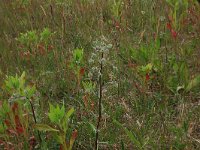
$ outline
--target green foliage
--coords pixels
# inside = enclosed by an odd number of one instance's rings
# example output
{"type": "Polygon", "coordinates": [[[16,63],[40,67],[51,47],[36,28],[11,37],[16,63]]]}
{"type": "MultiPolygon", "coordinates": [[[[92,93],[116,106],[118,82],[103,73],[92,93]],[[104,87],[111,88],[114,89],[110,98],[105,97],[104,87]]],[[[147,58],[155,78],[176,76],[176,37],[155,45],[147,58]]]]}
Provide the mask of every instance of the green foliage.
{"type": "Polygon", "coordinates": [[[150,64],[148,64],[145,66],[141,66],[141,70],[140,68],[141,72],[148,73],[152,71],[153,67],[153,65],[149,63],[150,64]]]}
{"type": "Polygon", "coordinates": [[[14,76],[7,76],[7,79],[5,81],[5,86],[7,91],[10,92],[16,91],[19,92],[23,90],[25,86],[25,73],[24,71],[20,77],[19,78],[17,74],[14,78],[14,76]]]}
{"type": "Polygon", "coordinates": [[[66,138],[67,132],[68,134],[69,127],[68,123],[71,116],[74,112],[74,110],[72,107],[67,113],[65,110],[64,105],[60,108],[58,105],[54,106],[51,104],[49,104],[50,109],[48,115],[49,118],[51,122],[54,126],[54,128],[46,124],[37,124],[36,123],[35,128],[40,131],[44,131],[51,132],[51,133],[53,137],[61,146],[64,150],[71,150],[74,142],[77,135],[73,135],[73,134],[77,134],[77,131],[73,132],[73,133],[69,141],[69,145],[66,138]]]}
{"type": "Polygon", "coordinates": [[[45,43],[46,45],[48,43],[53,34],[50,30],[49,28],[44,28],[42,32],[40,34],[40,41],[45,43]]]}
{"type": "MultiPolygon", "coordinates": [[[[5,81],[5,93],[8,92],[9,94],[8,100],[1,100],[0,103],[0,115],[0,131],[2,136],[0,136],[1,145],[5,148],[7,148],[6,147],[10,149],[10,145],[16,149],[27,149],[32,148],[35,146],[30,144],[29,143],[29,137],[30,139],[33,134],[33,130],[31,128],[34,123],[33,122],[35,118],[35,114],[34,113],[34,118],[30,117],[28,112],[30,111],[34,112],[32,104],[32,110],[26,105],[28,101],[28,105],[32,98],[33,99],[36,90],[35,86],[30,87],[25,85],[25,72],[23,72],[21,76],[15,75],[17,76],[7,76],[6,80],[5,81]]],[[[35,140],[35,137],[32,138],[35,140]]]]}
{"type": "Polygon", "coordinates": [[[158,58],[159,56],[160,42],[158,38],[155,42],[151,42],[149,45],[143,44],[141,45],[139,49],[131,49],[131,58],[138,63],[141,64],[151,63],[156,64],[159,59],[158,58]]]}
{"type": "Polygon", "coordinates": [[[20,35],[17,39],[20,43],[20,44],[24,45],[29,48],[31,46],[37,43],[38,41],[38,36],[36,32],[37,31],[29,31],[25,33],[20,33],[20,35]]]}
{"type": "Polygon", "coordinates": [[[111,0],[112,5],[111,3],[112,7],[111,9],[114,16],[114,18],[115,16],[118,20],[121,15],[122,10],[123,6],[123,1],[121,0],[111,0]]]}
{"type": "Polygon", "coordinates": [[[165,1],[171,5],[171,6],[176,7],[176,9],[180,6],[178,5],[183,5],[188,7],[188,0],[178,0],[180,1],[174,0],[167,0],[165,1]]]}
{"type": "Polygon", "coordinates": [[[73,52],[72,65],[73,67],[75,65],[80,66],[82,64],[83,58],[83,49],[75,49],[73,52]]]}
{"type": "Polygon", "coordinates": [[[200,75],[197,76],[189,82],[189,83],[186,88],[186,90],[187,92],[191,90],[196,87],[199,87],[200,83],[200,75]]]}
{"type": "Polygon", "coordinates": [[[20,0],[21,2],[20,1],[21,5],[27,6],[25,5],[28,5],[30,2],[30,0],[20,0]]]}
{"type": "Polygon", "coordinates": [[[40,34],[39,32],[35,30],[31,31],[27,31],[26,33],[20,33],[20,35],[17,39],[17,42],[18,40],[20,46],[20,50],[22,50],[26,52],[27,51],[31,52],[32,55],[36,53],[39,49],[40,53],[44,53],[43,51],[48,49],[48,45],[50,44],[51,40],[51,39],[54,34],[49,28],[44,28],[41,32],[40,34]]]}
{"type": "Polygon", "coordinates": [[[139,149],[141,149],[142,150],[147,143],[148,143],[148,139],[145,139],[145,141],[141,141],[141,137],[140,139],[137,134],[128,130],[125,126],[124,128],[123,125],[117,121],[115,119],[114,122],[115,123],[122,128],[123,128],[123,129],[131,141],[134,145],[135,146],[139,149]]]}
{"type": "MultiPolygon", "coordinates": [[[[5,100],[2,105],[2,108],[0,110],[0,115],[2,118],[3,119],[4,115],[5,117],[8,112],[9,114],[10,108],[7,102],[5,100]]],[[[5,118],[4,117],[4,119],[5,119],[5,118]]]]}
{"type": "Polygon", "coordinates": [[[55,132],[59,132],[59,130],[53,128],[48,125],[44,124],[37,124],[34,126],[37,130],[42,131],[55,132]]]}
{"type": "Polygon", "coordinates": [[[187,145],[184,143],[184,139],[187,137],[188,125],[187,126],[185,121],[181,127],[173,126],[169,129],[175,136],[175,141],[174,139],[173,145],[172,147],[176,149],[185,149],[187,145]]]}
{"type": "Polygon", "coordinates": [[[15,77],[13,76],[7,76],[6,80],[5,81],[5,89],[6,89],[8,93],[12,94],[16,94],[22,97],[24,96],[26,99],[30,99],[36,92],[36,87],[34,86],[26,86],[25,83],[25,72],[23,72],[21,76],[16,75],[15,77]]]}
{"type": "Polygon", "coordinates": [[[55,107],[51,104],[49,104],[50,106],[50,112],[48,113],[49,119],[50,117],[51,122],[55,123],[60,124],[60,122],[64,116],[65,115],[65,111],[64,104],[60,109],[58,105],[55,107]]]}
{"type": "Polygon", "coordinates": [[[83,87],[86,93],[90,93],[94,92],[95,87],[96,87],[94,83],[90,81],[83,81],[83,83],[82,81],[83,87]]]}
{"type": "Polygon", "coordinates": [[[55,0],[57,5],[63,6],[70,5],[72,0],[66,0],[68,1],[64,0],[55,0]]]}
{"type": "Polygon", "coordinates": [[[75,149],[94,149],[96,133],[100,134],[97,142],[99,149],[200,149],[198,135],[198,128],[200,115],[198,102],[200,93],[199,58],[199,26],[200,6],[197,0],[100,0],[51,0],[47,1],[41,0],[17,0],[9,1],[3,0],[0,4],[0,101],[0,149],[60,149],[64,150],[75,149]],[[75,128],[79,129],[79,135],[76,142],[77,132],[75,128]],[[101,118],[98,112],[102,106],[101,118]],[[113,123],[112,118],[121,121],[113,123]],[[15,75],[16,72],[21,72],[26,71],[19,75],[15,75]],[[73,115],[74,107],[77,115],[73,115]],[[102,102],[98,101],[101,96],[102,102]],[[69,106],[73,108],[68,111],[69,106]],[[100,119],[99,128],[97,125],[100,119]],[[26,82],[26,77],[30,82],[26,82]],[[46,108],[49,103],[49,109],[46,108]]]}
{"type": "Polygon", "coordinates": [[[180,23],[181,19],[185,17],[184,16],[188,15],[186,13],[189,5],[189,1],[187,0],[166,0],[166,1],[172,8],[169,15],[170,16],[172,17],[174,22],[173,23],[173,27],[174,25],[175,29],[180,29],[181,24],[180,23]]]}

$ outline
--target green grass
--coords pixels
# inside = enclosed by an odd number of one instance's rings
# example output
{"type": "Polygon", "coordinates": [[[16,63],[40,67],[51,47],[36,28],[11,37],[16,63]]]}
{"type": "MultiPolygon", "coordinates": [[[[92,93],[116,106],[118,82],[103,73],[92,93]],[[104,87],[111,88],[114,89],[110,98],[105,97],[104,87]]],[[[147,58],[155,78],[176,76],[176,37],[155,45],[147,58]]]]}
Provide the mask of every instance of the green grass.
{"type": "Polygon", "coordinates": [[[101,117],[98,129],[98,148],[103,150],[110,149],[154,149],[187,150],[200,149],[200,118],[199,98],[200,94],[199,44],[200,38],[200,4],[195,0],[182,0],[178,1],[168,0],[53,0],[14,0],[10,1],[2,0],[0,4],[0,105],[0,133],[5,136],[0,136],[0,149],[12,147],[16,149],[54,149],[65,148],[71,138],[76,137],[73,149],[95,149],[97,127],[99,116],[101,111],[101,117]],[[76,109],[68,121],[69,127],[67,134],[62,136],[62,131],[58,124],[51,122],[48,117],[49,111],[49,103],[60,106],[64,104],[66,112],[72,108],[76,109]],[[19,126],[14,118],[18,114],[20,122],[25,130],[22,135],[16,128],[17,136],[13,137],[7,130],[15,131],[15,127],[19,126]],[[51,132],[38,131],[35,127],[37,123],[47,125],[55,129],[51,132]],[[62,145],[63,141],[57,139],[55,133],[58,129],[61,136],[67,139],[66,146],[62,145]],[[20,109],[16,115],[12,110],[16,102],[20,109]],[[26,74],[25,80],[19,79],[24,70],[26,74]],[[23,118],[26,111],[30,112],[27,120],[23,118]],[[22,102],[16,95],[27,98],[22,102]],[[34,144],[30,143],[30,138],[34,137],[34,144]],[[31,93],[31,87],[35,87],[35,91],[31,93]],[[10,120],[11,126],[4,122],[10,120]],[[78,136],[73,135],[77,129],[78,136]],[[9,116],[4,110],[9,110],[9,116]],[[101,107],[98,106],[101,100],[101,107]],[[35,119],[33,113],[35,111],[35,119]]]}

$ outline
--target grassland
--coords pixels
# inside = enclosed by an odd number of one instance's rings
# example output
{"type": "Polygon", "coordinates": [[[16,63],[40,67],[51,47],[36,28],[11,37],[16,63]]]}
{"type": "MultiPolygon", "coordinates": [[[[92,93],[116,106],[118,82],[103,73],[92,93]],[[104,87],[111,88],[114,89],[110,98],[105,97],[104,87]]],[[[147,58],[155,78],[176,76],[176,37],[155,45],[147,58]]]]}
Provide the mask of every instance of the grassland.
{"type": "Polygon", "coordinates": [[[200,12],[200,4],[195,0],[59,0],[0,0],[0,149],[11,150],[50,149],[71,150],[69,149],[86,150],[94,149],[105,150],[132,150],[137,149],[168,150],[200,150],[200,12]]]}

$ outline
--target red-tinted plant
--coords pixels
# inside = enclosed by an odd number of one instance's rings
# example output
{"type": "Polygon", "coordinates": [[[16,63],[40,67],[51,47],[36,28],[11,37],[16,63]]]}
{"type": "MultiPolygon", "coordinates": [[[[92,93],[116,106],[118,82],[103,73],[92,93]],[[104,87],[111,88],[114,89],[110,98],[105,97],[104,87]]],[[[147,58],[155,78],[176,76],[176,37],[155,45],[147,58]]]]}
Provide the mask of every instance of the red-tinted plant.
{"type": "Polygon", "coordinates": [[[76,140],[74,139],[76,139],[78,135],[78,131],[76,130],[75,129],[72,133],[72,139],[76,140]]]}
{"type": "Polygon", "coordinates": [[[36,140],[34,136],[31,136],[29,139],[30,150],[31,149],[33,149],[37,143],[36,144],[36,140]]]}
{"type": "Polygon", "coordinates": [[[171,23],[169,21],[166,26],[167,26],[167,28],[170,32],[172,37],[175,39],[177,38],[177,33],[172,27],[171,23]]]}
{"type": "Polygon", "coordinates": [[[82,67],[81,69],[80,67],[80,75],[83,76],[85,71],[86,70],[82,67]]]}
{"type": "Polygon", "coordinates": [[[9,127],[10,127],[11,124],[9,120],[7,119],[6,118],[4,122],[8,128],[9,127]]]}
{"type": "Polygon", "coordinates": [[[20,121],[20,119],[18,115],[15,115],[15,120],[16,130],[18,134],[22,134],[24,131],[24,130],[20,121]]]}
{"type": "Polygon", "coordinates": [[[12,105],[12,110],[13,114],[15,114],[18,108],[18,103],[14,102],[13,107],[12,105]]]}
{"type": "Polygon", "coordinates": [[[171,34],[174,39],[178,38],[177,37],[177,32],[172,29],[171,30],[171,34]]]}
{"type": "Polygon", "coordinates": [[[148,72],[145,77],[146,81],[149,81],[150,80],[150,76],[148,72]]]}
{"type": "Polygon", "coordinates": [[[171,23],[168,22],[167,25],[167,29],[171,30],[172,28],[171,23]]]}

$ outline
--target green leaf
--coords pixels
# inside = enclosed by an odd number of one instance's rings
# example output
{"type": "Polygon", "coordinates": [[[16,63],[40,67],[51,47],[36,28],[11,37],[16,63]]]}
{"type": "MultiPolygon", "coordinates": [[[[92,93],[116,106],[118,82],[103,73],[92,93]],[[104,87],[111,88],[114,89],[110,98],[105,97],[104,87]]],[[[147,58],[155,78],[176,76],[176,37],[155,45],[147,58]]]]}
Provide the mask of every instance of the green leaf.
{"type": "Polygon", "coordinates": [[[50,131],[55,132],[59,132],[59,130],[53,128],[48,125],[44,124],[37,124],[34,126],[37,130],[42,131],[47,131],[52,132],[50,131]]]}
{"type": "Polygon", "coordinates": [[[50,112],[48,113],[49,119],[50,117],[51,122],[58,124],[60,124],[60,122],[63,118],[65,114],[65,109],[63,104],[62,108],[58,107],[60,106],[58,105],[54,107],[52,104],[48,104],[50,105],[50,112]]]}
{"type": "Polygon", "coordinates": [[[125,150],[124,142],[121,140],[121,150],[125,150]]]}
{"type": "Polygon", "coordinates": [[[52,122],[56,122],[57,120],[56,121],[56,116],[54,115],[55,113],[54,114],[55,108],[52,104],[49,104],[50,110],[48,114],[48,116],[51,121],[52,122]]]}
{"type": "Polygon", "coordinates": [[[10,93],[14,92],[12,91],[18,92],[23,91],[25,87],[25,73],[24,71],[20,77],[18,75],[14,76],[7,76],[7,80],[6,78],[5,83],[6,90],[10,93]]]}
{"type": "Polygon", "coordinates": [[[73,53],[73,63],[77,65],[80,65],[83,59],[83,49],[75,49],[73,53]]]}
{"type": "Polygon", "coordinates": [[[92,123],[88,122],[88,124],[89,124],[91,128],[95,135],[96,131],[96,128],[92,123]]]}
{"type": "Polygon", "coordinates": [[[138,148],[142,149],[142,146],[140,142],[139,143],[139,139],[138,141],[134,134],[127,129],[128,128],[123,127],[123,129],[124,129],[126,134],[127,134],[129,138],[138,148]]]}
{"type": "Polygon", "coordinates": [[[150,63],[145,66],[141,66],[140,71],[146,73],[148,73],[152,71],[153,67],[154,66],[150,63]]]}
{"type": "Polygon", "coordinates": [[[125,133],[126,133],[133,144],[135,144],[135,147],[136,145],[139,149],[143,149],[141,148],[143,147],[141,143],[133,133],[129,131],[126,127],[122,127],[124,126],[116,120],[114,118],[113,122],[119,126],[124,129],[125,133]]]}
{"type": "Polygon", "coordinates": [[[75,111],[74,108],[72,108],[67,112],[66,117],[67,118],[69,118],[74,112],[75,111]]]}
{"type": "Polygon", "coordinates": [[[1,122],[0,123],[0,134],[1,132],[0,136],[1,138],[5,136],[3,133],[5,133],[6,129],[5,125],[1,122]]]}
{"type": "Polygon", "coordinates": [[[74,108],[71,108],[64,117],[61,123],[62,123],[62,125],[64,132],[66,132],[68,128],[68,121],[70,117],[74,112],[75,111],[74,108]]]}
{"type": "Polygon", "coordinates": [[[52,34],[49,28],[44,28],[44,29],[40,35],[40,40],[46,42],[48,41],[52,34]]]}
{"type": "Polygon", "coordinates": [[[55,134],[54,136],[53,134],[54,139],[60,144],[63,144],[63,139],[65,139],[61,136],[63,135],[59,135],[55,134]]]}
{"type": "Polygon", "coordinates": [[[9,113],[10,109],[9,103],[6,101],[4,101],[0,110],[0,114],[1,118],[3,117],[7,117],[5,116],[9,113]]]}
{"type": "Polygon", "coordinates": [[[200,85],[200,75],[196,76],[193,80],[192,79],[186,88],[186,92],[188,92],[194,88],[200,85]]]}
{"type": "Polygon", "coordinates": [[[36,87],[34,86],[30,87],[26,87],[25,91],[25,95],[28,99],[32,97],[35,93],[36,91],[36,87]]]}

